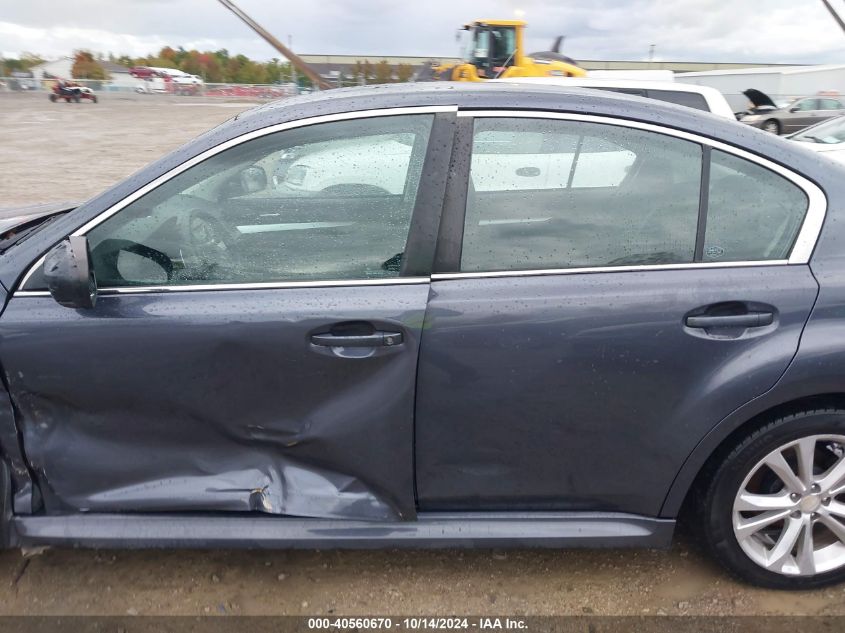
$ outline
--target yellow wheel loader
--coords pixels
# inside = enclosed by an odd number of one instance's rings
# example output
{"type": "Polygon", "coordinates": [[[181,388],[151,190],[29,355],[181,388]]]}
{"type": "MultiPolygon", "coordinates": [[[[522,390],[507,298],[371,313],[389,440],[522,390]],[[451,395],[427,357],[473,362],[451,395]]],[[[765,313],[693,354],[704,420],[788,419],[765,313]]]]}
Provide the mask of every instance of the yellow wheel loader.
{"type": "Polygon", "coordinates": [[[587,73],[572,60],[559,52],[561,37],[557,38],[551,50],[537,53],[524,54],[523,36],[526,22],[518,20],[478,20],[464,26],[462,29],[469,32],[462,63],[455,65],[442,65],[433,68],[433,79],[460,81],[480,81],[497,78],[558,76],[567,77],[584,77],[587,73]]]}

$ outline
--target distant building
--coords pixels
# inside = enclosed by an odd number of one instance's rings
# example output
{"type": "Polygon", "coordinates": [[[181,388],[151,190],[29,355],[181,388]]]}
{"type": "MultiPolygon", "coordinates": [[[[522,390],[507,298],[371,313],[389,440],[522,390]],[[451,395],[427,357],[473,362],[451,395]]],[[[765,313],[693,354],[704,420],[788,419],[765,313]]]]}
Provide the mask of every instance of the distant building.
{"type": "Polygon", "coordinates": [[[110,78],[109,88],[118,89],[127,89],[125,88],[135,89],[144,84],[144,81],[130,75],[129,68],[107,60],[98,60],[101,65],[106,71],[110,78]]]}
{"type": "Polygon", "coordinates": [[[73,57],[63,57],[59,59],[45,62],[34,66],[30,69],[35,79],[40,81],[46,79],[51,79],[56,78],[67,79],[71,78],[71,69],[73,65],[73,57]]]}
{"type": "MultiPolygon", "coordinates": [[[[72,57],[64,57],[59,59],[45,62],[30,68],[33,78],[38,81],[53,79],[72,79],[72,67],[74,61],[72,57]]],[[[104,69],[110,78],[109,86],[115,88],[134,88],[144,83],[129,75],[129,68],[107,60],[96,60],[104,69]]]]}
{"type": "Polygon", "coordinates": [[[765,93],[777,103],[790,101],[795,98],[816,94],[822,91],[845,94],[845,65],[819,65],[815,66],[781,66],[707,71],[676,74],[676,80],[715,88],[722,92],[734,110],[739,111],[747,107],[748,99],[742,94],[746,89],[754,88],[765,93]]]}

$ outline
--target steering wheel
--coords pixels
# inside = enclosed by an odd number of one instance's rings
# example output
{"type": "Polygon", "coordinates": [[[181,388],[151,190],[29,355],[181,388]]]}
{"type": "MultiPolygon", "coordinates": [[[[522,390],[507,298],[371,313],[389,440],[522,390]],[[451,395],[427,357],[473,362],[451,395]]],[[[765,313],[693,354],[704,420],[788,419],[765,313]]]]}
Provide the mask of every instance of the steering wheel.
{"type": "Polygon", "coordinates": [[[220,268],[231,269],[235,264],[232,249],[236,241],[236,236],[220,218],[219,210],[203,201],[203,208],[190,208],[185,212],[180,214],[177,223],[177,240],[187,276],[191,279],[204,279],[213,276],[213,271],[220,268]]]}

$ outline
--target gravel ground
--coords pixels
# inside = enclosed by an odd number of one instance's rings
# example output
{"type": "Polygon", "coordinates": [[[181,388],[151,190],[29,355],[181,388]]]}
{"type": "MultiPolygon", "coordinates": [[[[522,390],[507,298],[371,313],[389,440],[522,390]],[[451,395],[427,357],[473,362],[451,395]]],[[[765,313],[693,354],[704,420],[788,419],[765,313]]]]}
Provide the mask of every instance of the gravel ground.
{"type": "MultiPolygon", "coordinates": [[[[0,552],[0,615],[73,615],[338,614],[631,615],[656,614],[749,615],[756,614],[845,615],[845,586],[813,592],[788,593],[759,590],[734,582],[682,534],[669,551],[578,550],[438,551],[130,551],[51,550],[25,558],[18,550],[0,552]]],[[[150,96],[104,97],[99,104],[51,104],[45,94],[0,94],[0,206],[59,200],[82,200],[102,190],[162,154],[253,104],[150,96]]]]}

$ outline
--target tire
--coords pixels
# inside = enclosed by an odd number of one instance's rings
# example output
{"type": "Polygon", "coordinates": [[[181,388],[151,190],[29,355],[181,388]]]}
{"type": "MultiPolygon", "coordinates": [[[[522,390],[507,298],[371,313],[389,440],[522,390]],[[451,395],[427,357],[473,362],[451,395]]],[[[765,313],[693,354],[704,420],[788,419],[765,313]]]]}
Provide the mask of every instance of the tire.
{"type": "Polygon", "coordinates": [[[766,120],[761,127],[764,131],[777,135],[781,135],[781,126],[780,122],[774,119],[766,120]]]}
{"type": "Polygon", "coordinates": [[[54,103],[56,102],[58,98],[56,94],[51,94],[49,97],[50,101],[54,103]]]}
{"type": "Polygon", "coordinates": [[[80,98],[78,95],[73,97],[73,101],[76,103],[78,103],[80,102],[80,98]]]}
{"type": "Polygon", "coordinates": [[[91,97],[92,102],[96,104],[97,102],[98,104],[98,99],[96,95],[95,95],[91,97]]]}
{"type": "Polygon", "coordinates": [[[707,467],[703,492],[697,502],[697,526],[705,543],[716,559],[740,579],[761,586],[778,589],[811,589],[845,581],[845,408],[803,411],[779,418],[743,438],[727,455],[707,467]],[[804,467],[812,476],[805,476],[798,465],[801,447],[812,459],[812,468],[804,467]],[[756,525],[776,516],[781,518],[761,529],[756,525]],[[767,461],[777,464],[784,477],[768,466],[767,461]],[[795,479],[782,469],[784,462],[795,479]],[[758,509],[762,501],[767,504],[765,510],[758,509]],[[817,553],[826,547],[825,554],[817,553]]]}

